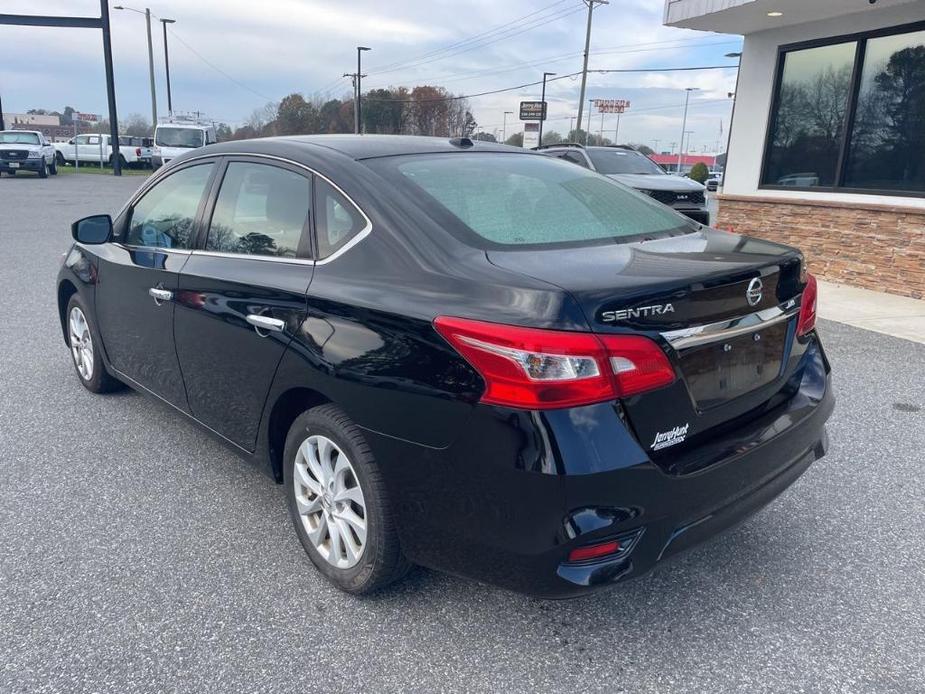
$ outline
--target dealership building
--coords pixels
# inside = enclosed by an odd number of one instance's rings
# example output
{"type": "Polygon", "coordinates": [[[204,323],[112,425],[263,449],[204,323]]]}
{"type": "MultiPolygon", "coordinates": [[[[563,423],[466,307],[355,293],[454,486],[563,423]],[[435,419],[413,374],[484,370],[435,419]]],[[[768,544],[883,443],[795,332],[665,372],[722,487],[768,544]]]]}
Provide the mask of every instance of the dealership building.
{"type": "Polygon", "coordinates": [[[812,271],[823,279],[925,299],[925,0],[667,0],[664,23],[676,27],[744,36],[724,186],[719,205],[718,226],[799,246],[805,251],[812,271]]]}

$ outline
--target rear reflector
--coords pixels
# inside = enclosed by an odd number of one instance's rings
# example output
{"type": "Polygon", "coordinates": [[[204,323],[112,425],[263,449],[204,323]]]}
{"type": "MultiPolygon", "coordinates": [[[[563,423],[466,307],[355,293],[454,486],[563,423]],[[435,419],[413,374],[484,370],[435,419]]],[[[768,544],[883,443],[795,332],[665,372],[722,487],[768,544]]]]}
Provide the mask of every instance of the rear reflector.
{"type": "Polygon", "coordinates": [[[482,375],[486,385],[481,402],[527,409],[547,409],[573,407],[625,397],[668,385],[676,378],[665,352],[653,341],[642,336],[606,335],[529,328],[442,316],[434,320],[435,329],[482,375]]]}
{"type": "Polygon", "coordinates": [[[620,552],[621,546],[620,541],[610,541],[608,542],[576,548],[571,551],[568,556],[568,561],[571,562],[585,561],[605,557],[620,552]]]}
{"type": "Polygon", "coordinates": [[[818,291],[816,278],[807,272],[806,277],[806,282],[802,296],[800,311],[797,329],[797,335],[802,336],[813,330],[815,326],[816,318],[817,299],[818,291]]]}

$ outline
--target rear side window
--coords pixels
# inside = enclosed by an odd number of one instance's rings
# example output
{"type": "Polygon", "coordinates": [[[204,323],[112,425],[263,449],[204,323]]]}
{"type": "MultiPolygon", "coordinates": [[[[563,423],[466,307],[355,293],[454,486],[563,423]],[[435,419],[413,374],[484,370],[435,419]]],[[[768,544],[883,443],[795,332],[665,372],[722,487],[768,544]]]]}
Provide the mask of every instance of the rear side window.
{"type": "Polygon", "coordinates": [[[221,252],[283,257],[296,257],[308,222],[311,196],[311,182],[309,178],[292,171],[271,165],[242,162],[230,162],[225,173],[210,224],[205,250],[221,252]]]}
{"type": "MultiPolygon", "coordinates": [[[[628,237],[648,237],[661,234],[688,233],[695,228],[693,223],[647,197],[594,172],[551,157],[525,154],[488,153],[461,153],[441,155],[418,155],[369,163],[407,190],[409,196],[424,203],[438,214],[447,212],[462,224],[462,239],[480,247],[507,246],[581,245],[628,237]]],[[[445,225],[452,231],[457,225],[445,225]]]]}
{"type": "Polygon", "coordinates": [[[567,152],[563,154],[559,157],[572,163],[574,163],[586,168],[589,168],[586,160],[583,155],[576,152],[567,152]]]}
{"type": "Polygon", "coordinates": [[[318,247],[318,258],[322,259],[334,254],[367,228],[368,223],[366,219],[346,197],[324,179],[316,177],[316,224],[318,247]]]}
{"type": "Polygon", "coordinates": [[[125,243],[132,245],[163,248],[188,249],[192,247],[197,212],[214,164],[201,164],[182,169],[166,177],[152,187],[133,207],[125,243]]]}

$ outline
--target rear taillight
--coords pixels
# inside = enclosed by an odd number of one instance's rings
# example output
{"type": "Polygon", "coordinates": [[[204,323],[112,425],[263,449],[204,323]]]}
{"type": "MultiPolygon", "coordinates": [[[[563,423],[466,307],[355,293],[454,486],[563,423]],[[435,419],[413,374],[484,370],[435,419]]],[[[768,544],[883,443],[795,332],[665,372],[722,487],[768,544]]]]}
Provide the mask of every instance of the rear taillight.
{"type": "Polygon", "coordinates": [[[599,336],[595,334],[528,328],[443,316],[434,321],[436,330],[482,375],[486,385],[481,402],[527,409],[548,409],[580,406],[624,397],[667,385],[674,381],[675,375],[666,355],[656,343],[642,336],[599,336]]]}
{"type": "Polygon", "coordinates": [[[815,326],[816,318],[817,296],[818,292],[816,278],[807,272],[805,285],[802,297],[800,311],[797,329],[797,335],[802,336],[813,330],[815,326]]]}

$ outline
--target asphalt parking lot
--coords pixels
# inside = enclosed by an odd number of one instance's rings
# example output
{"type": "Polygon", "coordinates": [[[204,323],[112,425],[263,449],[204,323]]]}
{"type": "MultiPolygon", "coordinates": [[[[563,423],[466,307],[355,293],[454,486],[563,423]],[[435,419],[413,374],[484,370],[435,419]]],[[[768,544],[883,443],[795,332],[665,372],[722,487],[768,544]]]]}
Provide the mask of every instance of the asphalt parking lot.
{"type": "Polygon", "coordinates": [[[923,692],[925,682],[925,345],[828,322],[819,326],[835,369],[838,405],[830,425],[831,452],[773,504],[739,527],[659,568],[645,579],[588,598],[563,602],[540,601],[420,569],[403,584],[363,600],[339,594],[316,574],[291,529],[281,489],[179,416],[134,392],[95,397],[79,385],[58,325],[54,282],[60,259],[69,244],[69,223],[82,215],[116,210],[143,179],[78,176],[39,178],[0,178],[0,277],[4,311],[0,339],[0,692],[299,692],[386,691],[825,692],[923,692]]]}

